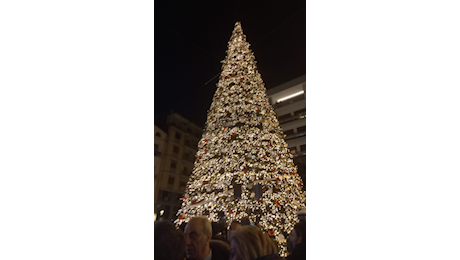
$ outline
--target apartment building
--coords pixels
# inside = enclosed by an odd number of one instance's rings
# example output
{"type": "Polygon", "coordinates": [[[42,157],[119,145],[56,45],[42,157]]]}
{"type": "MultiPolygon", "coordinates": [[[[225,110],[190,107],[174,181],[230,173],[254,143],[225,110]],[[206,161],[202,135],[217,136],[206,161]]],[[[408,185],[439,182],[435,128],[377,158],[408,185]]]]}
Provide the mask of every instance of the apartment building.
{"type": "Polygon", "coordinates": [[[163,156],[160,164],[158,177],[155,181],[157,186],[155,193],[155,211],[157,219],[175,219],[175,215],[181,206],[180,198],[184,195],[186,184],[194,167],[195,155],[197,151],[197,145],[202,135],[202,128],[193,123],[176,113],[168,115],[167,122],[167,134],[163,156]]]}
{"type": "Polygon", "coordinates": [[[163,160],[166,148],[167,135],[168,134],[159,127],[155,125],[154,126],[154,130],[155,134],[154,139],[154,198],[156,199],[158,195],[159,183],[159,178],[161,171],[162,160],[163,160]]]}
{"type": "Polygon", "coordinates": [[[289,148],[294,155],[294,162],[298,167],[298,171],[304,182],[305,181],[306,167],[306,122],[305,118],[306,112],[306,100],[305,96],[306,80],[306,75],[302,76],[275,87],[267,90],[267,94],[270,103],[274,109],[279,121],[281,127],[286,136],[285,139],[287,142],[289,148]]]}

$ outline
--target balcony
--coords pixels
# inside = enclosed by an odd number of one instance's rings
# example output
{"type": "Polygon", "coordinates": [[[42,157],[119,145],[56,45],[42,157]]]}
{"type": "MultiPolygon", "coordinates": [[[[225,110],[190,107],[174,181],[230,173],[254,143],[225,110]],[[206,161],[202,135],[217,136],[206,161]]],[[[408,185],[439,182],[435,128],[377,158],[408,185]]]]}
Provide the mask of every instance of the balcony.
{"type": "Polygon", "coordinates": [[[291,104],[296,102],[300,100],[305,100],[305,94],[303,94],[298,96],[276,104],[272,105],[273,109],[275,109],[291,104]]]}

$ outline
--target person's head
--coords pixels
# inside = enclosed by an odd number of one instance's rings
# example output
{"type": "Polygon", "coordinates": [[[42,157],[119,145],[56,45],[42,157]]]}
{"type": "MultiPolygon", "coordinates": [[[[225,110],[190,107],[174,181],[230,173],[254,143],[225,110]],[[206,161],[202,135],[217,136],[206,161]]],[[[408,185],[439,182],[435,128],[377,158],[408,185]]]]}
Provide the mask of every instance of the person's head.
{"type": "Polygon", "coordinates": [[[228,228],[227,235],[227,240],[229,241],[231,240],[231,236],[235,233],[236,230],[242,227],[242,225],[238,222],[233,221],[228,228]]]}
{"type": "Polygon", "coordinates": [[[207,218],[197,217],[190,220],[185,227],[184,231],[186,243],[186,253],[187,259],[192,260],[201,260],[205,258],[209,254],[210,250],[209,244],[212,234],[212,227],[210,222],[207,218]]]}
{"type": "Polygon", "coordinates": [[[154,258],[157,260],[184,260],[185,256],[185,239],[183,234],[179,230],[178,231],[170,221],[160,221],[155,221],[154,228],[154,258]]]}
{"type": "Polygon", "coordinates": [[[290,238],[291,241],[293,246],[294,247],[299,244],[301,243],[305,243],[306,230],[305,229],[306,227],[303,221],[297,223],[291,233],[290,238]]]}
{"type": "Polygon", "coordinates": [[[243,226],[236,231],[232,236],[230,242],[231,247],[230,254],[230,260],[253,260],[263,256],[279,253],[277,247],[267,234],[257,227],[253,226],[243,226]]]}

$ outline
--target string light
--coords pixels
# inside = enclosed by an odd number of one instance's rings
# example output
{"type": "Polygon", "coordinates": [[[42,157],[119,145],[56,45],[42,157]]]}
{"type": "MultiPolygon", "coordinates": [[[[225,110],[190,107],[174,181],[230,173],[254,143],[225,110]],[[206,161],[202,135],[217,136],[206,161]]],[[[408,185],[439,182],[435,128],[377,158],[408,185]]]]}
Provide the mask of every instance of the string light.
{"type": "Polygon", "coordinates": [[[247,217],[250,223],[255,223],[268,233],[278,244],[281,256],[287,256],[287,245],[286,238],[291,232],[298,219],[296,213],[305,207],[305,193],[301,189],[302,181],[293,162],[292,157],[276,116],[265,93],[266,89],[257,68],[254,53],[251,51],[238,21],[229,40],[226,58],[222,62],[222,69],[212,103],[208,112],[206,125],[199,143],[193,171],[187,184],[181,207],[177,214],[176,226],[196,216],[205,216],[215,223],[224,218],[228,226],[232,221],[240,221],[247,217]],[[241,196],[235,197],[233,184],[241,188],[241,196]],[[256,184],[261,187],[260,194],[256,194],[256,184]]]}

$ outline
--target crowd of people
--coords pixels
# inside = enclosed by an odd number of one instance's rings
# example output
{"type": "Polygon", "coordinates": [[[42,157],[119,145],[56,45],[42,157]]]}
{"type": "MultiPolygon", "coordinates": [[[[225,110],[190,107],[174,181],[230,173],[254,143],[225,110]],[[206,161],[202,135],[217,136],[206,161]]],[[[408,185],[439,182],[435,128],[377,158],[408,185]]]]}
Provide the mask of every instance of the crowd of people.
{"type": "MultiPolygon", "coordinates": [[[[278,253],[278,248],[269,235],[258,227],[253,225],[248,225],[237,222],[232,222],[225,233],[218,225],[214,225],[208,219],[201,217],[197,217],[191,219],[187,224],[178,229],[169,221],[163,220],[155,222],[154,229],[154,240],[155,260],[279,260],[284,259],[280,257],[278,253]],[[227,236],[223,236],[224,232],[227,236]]],[[[291,248],[291,252],[285,259],[288,260],[306,259],[305,222],[301,221],[294,226],[289,238],[291,248]]]]}

